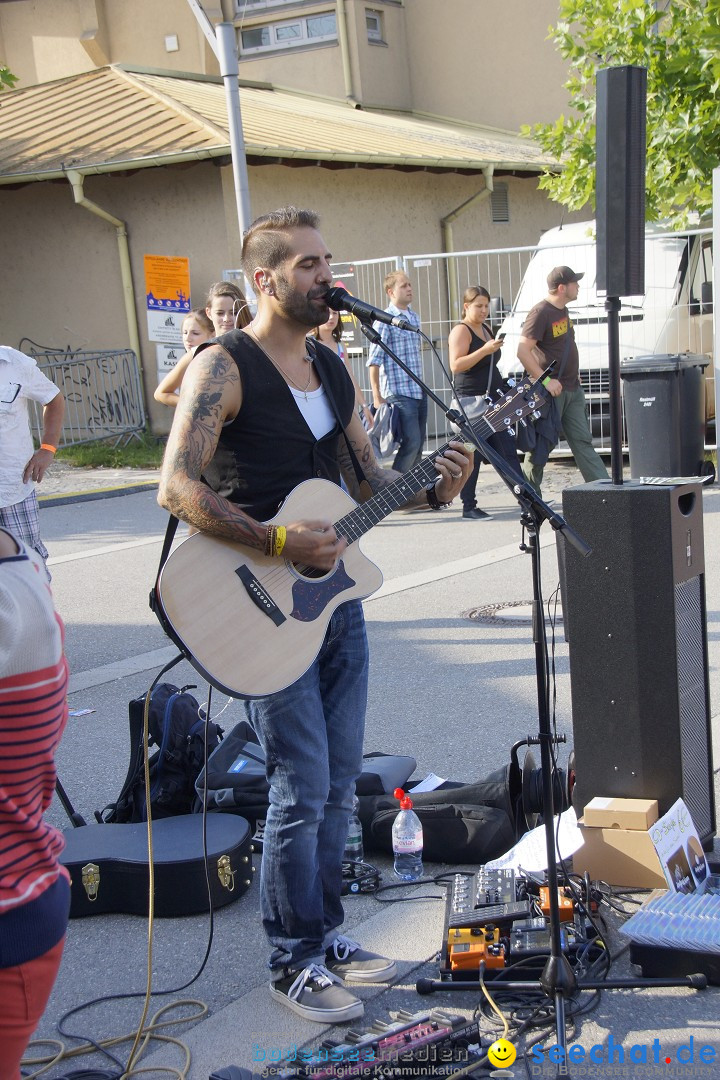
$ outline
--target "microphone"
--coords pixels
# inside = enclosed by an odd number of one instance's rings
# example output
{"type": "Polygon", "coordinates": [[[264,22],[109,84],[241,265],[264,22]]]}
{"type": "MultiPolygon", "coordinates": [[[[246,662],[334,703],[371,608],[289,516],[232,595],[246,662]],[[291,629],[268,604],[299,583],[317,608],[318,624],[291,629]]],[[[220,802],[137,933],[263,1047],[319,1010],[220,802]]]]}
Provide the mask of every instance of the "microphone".
{"type": "Polygon", "coordinates": [[[335,311],[349,311],[362,322],[368,322],[377,321],[420,334],[420,329],[401,316],[393,315],[352,296],[343,287],[332,287],[327,290],[324,297],[329,307],[335,311]]]}

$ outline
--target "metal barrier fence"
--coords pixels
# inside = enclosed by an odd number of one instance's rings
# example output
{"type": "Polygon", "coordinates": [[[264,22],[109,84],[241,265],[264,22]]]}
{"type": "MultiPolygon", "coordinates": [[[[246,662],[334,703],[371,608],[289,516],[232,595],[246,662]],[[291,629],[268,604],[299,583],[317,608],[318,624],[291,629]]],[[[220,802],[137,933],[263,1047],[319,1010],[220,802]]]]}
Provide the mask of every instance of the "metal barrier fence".
{"type": "MultiPolygon", "coordinates": [[[[538,246],[399,256],[332,265],[334,277],[348,292],[378,307],[388,305],[382,282],[389,271],[402,268],[414,284],[413,307],[421,318],[422,328],[439,354],[439,362],[429,345],[422,343],[423,379],[441,399],[450,403],[447,339],[451,329],[461,317],[461,299],[466,286],[483,285],[492,297],[490,320],[496,333],[502,324],[507,336],[500,365],[505,373],[518,370],[517,341],[526,312],[547,294],[546,275],[553,266],[567,263],[585,272],[580,298],[571,308],[580,357],[580,380],[586,395],[591,428],[598,450],[610,450],[607,324],[603,296],[598,297],[595,287],[595,245],[586,225],[570,225],[543,238],[538,246]]],[[[646,235],[645,260],[646,296],[623,299],[621,313],[621,356],[691,352],[712,355],[712,267],[712,230],[670,233],[649,229],[646,235]]],[[[346,317],[343,336],[352,368],[367,396],[371,392],[366,364],[369,346],[352,317],[346,317]]],[[[444,414],[429,402],[427,450],[448,436],[444,414]]],[[[711,362],[706,370],[706,391],[709,417],[715,414],[711,362]]],[[[569,453],[562,442],[555,453],[569,453]]]]}
{"type": "MultiPolygon", "coordinates": [[[[37,361],[41,371],[58,386],[65,399],[65,412],[61,443],[63,447],[101,440],[114,439],[116,444],[129,440],[145,428],[146,421],[137,356],[130,350],[90,352],[36,351],[28,349],[37,361]]],[[[32,403],[31,424],[35,437],[39,439],[42,428],[42,408],[32,403]]]]}

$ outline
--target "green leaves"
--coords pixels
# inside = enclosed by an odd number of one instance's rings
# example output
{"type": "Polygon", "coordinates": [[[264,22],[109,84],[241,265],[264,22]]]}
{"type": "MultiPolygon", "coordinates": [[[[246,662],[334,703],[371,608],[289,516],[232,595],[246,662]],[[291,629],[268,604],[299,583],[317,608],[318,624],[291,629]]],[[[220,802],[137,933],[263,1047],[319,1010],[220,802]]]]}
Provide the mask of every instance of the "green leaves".
{"type": "Polygon", "coordinates": [[[594,204],[595,180],[595,86],[597,70],[603,67],[632,64],[648,68],[646,205],[648,220],[663,219],[683,228],[692,214],[709,211],[712,201],[712,171],[720,162],[720,125],[717,121],[720,102],[720,0],[673,0],[668,4],[656,4],[646,0],[560,0],[560,19],[550,35],[561,55],[570,62],[571,70],[566,85],[570,107],[570,117],[561,117],[553,124],[539,124],[524,130],[564,165],[561,173],[546,173],[539,184],[555,200],[578,210],[588,201],[594,204]]]}
{"type": "Polygon", "coordinates": [[[0,63],[0,92],[6,88],[12,88],[18,80],[16,76],[12,74],[8,68],[4,65],[0,63]]]}

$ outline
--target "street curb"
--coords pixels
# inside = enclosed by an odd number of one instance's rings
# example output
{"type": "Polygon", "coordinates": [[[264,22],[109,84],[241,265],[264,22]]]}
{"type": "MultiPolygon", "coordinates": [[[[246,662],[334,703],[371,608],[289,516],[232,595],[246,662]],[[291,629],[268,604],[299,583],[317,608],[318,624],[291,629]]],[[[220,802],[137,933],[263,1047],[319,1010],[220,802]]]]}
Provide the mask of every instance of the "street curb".
{"type": "Polygon", "coordinates": [[[144,481],[139,483],[108,488],[102,488],[85,491],[62,493],[55,495],[39,496],[38,501],[43,506],[59,506],[78,502],[91,501],[107,498],[112,498],[137,493],[158,487],[158,481],[144,481]]]}

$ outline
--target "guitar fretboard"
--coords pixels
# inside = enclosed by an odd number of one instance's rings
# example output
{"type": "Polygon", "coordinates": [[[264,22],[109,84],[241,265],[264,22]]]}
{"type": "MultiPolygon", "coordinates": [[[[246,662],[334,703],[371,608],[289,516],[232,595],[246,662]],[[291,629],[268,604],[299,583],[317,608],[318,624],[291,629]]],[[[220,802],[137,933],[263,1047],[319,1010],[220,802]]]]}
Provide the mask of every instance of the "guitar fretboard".
{"type": "MultiPolygon", "coordinates": [[[[370,499],[357,507],[334,524],[337,535],[351,543],[363,536],[367,531],[394,511],[403,506],[417,493],[439,477],[433,463],[435,458],[442,455],[450,445],[449,441],[405,474],[384,488],[370,499]]],[[[539,402],[536,392],[542,395],[537,383],[533,384],[526,380],[508,394],[470,425],[477,435],[484,438],[506,428],[538,408],[539,402]]]]}

